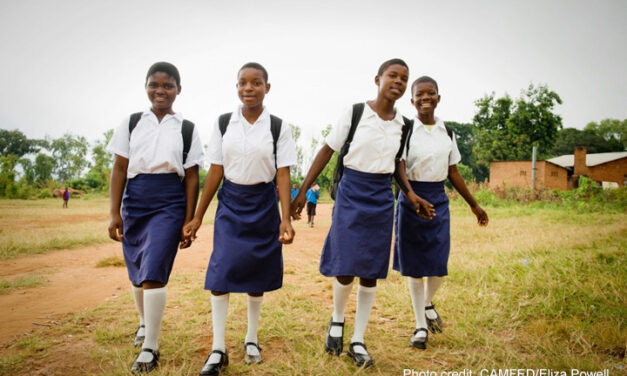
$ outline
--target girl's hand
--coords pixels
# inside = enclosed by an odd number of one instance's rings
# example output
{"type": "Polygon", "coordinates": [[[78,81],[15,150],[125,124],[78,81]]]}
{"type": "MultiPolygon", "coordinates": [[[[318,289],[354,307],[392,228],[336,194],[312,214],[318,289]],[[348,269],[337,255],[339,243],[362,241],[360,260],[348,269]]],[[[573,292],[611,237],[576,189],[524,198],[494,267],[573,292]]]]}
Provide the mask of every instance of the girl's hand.
{"type": "Polygon", "coordinates": [[[112,215],[111,218],[110,223],[108,227],[109,235],[110,238],[116,241],[122,241],[123,233],[123,221],[119,213],[115,215],[112,215]]]}
{"type": "Polygon", "coordinates": [[[201,220],[197,219],[199,218],[194,217],[192,220],[183,226],[181,235],[182,241],[187,240],[191,243],[192,241],[196,240],[197,236],[196,233],[199,228],[201,224],[201,220]]]}
{"type": "Polygon", "coordinates": [[[420,197],[413,192],[409,192],[407,199],[413,206],[419,216],[424,219],[429,220],[433,219],[436,215],[435,209],[433,205],[420,197]]]}
{"type": "Polygon", "coordinates": [[[184,227],[181,230],[181,240],[179,245],[179,249],[184,249],[190,247],[192,243],[192,241],[191,237],[189,237],[185,236],[184,227]]]}
{"type": "Polygon", "coordinates": [[[301,213],[306,203],[306,196],[300,192],[299,192],[292,202],[291,201],[290,210],[291,217],[295,220],[300,220],[301,218],[301,213]]]}
{"type": "Polygon", "coordinates": [[[487,226],[488,224],[488,216],[486,212],[479,206],[476,206],[471,208],[472,212],[476,215],[478,222],[479,226],[487,226]]]}
{"type": "Polygon", "coordinates": [[[280,233],[278,240],[283,244],[291,244],[293,241],[295,234],[295,232],[289,220],[283,220],[285,221],[281,221],[280,228],[279,227],[280,233]]]}

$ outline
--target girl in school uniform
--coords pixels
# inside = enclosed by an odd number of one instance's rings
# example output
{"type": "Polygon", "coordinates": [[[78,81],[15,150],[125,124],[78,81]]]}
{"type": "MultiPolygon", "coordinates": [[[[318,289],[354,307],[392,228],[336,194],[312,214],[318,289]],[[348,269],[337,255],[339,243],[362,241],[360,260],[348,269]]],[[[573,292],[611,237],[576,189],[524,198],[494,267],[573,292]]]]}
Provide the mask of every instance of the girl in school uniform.
{"type": "Polygon", "coordinates": [[[424,75],[413,82],[411,102],[418,112],[405,151],[405,157],[401,160],[399,168],[401,177],[408,189],[399,199],[396,214],[397,227],[394,252],[393,268],[408,278],[409,289],[416,320],[416,328],[409,343],[416,348],[425,349],[428,338],[427,328],[433,332],[441,331],[442,322],[431,300],[447,274],[447,265],[450,247],[450,227],[449,204],[444,188],[444,180],[448,177],[454,187],[470,206],[477,219],[480,226],[488,225],[488,215],[478,204],[466,186],[456,166],[461,159],[454,135],[434,113],[440,99],[436,81],[424,75]],[[436,212],[425,217],[416,214],[419,198],[427,200],[436,212]]]}
{"type": "Polygon", "coordinates": [[[174,112],[172,105],[181,90],[180,76],[176,67],[170,63],[160,62],[152,65],[148,70],[145,87],[149,99],[152,105],[150,109],[132,116],[136,122],[134,128],[129,125],[133,122],[128,117],[116,130],[106,150],[116,155],[110,182],[110,213],[109,236],[116,241],[121,241],[134,299],[139,316],[139,326],[135,338],[135,347],[142,343],[142,350],[131,368],[132,372],[150,372],[156,367],[159,358],[158,337],[166,301],[166,287],[179,244],[181,249],[189,247],[192,241],[181,239],[182,225],[192,219],[198,195],[198,166],[203,163],[202,145],[198,132],[194,127],[188,153],[184,157],[183,124],[184,120],[181,114],[174,112]]]}
{"type": "MultiPolygon", "coordinates": [[[[353,335],[348,352],[357,366],[370,367],[374,363],[364,343],[364,335],[375,296],[377,279],[386,279],[389,262],[393,221],[394,199],[390,184],[390,178],[395,169],[395,158],[401,143],[402,128],[404,123],[402,115],[395,109],[394,104],[404,93],[407,85],[409,72],[407,64],[402,59],[391,59],[381,65],[374,81],[378,88],[377,97],[365,103],[363,114],[359,122],[348,152],[344,157],[344,172],[338,188],[332,215],[332,224],[323,247],[320,264],[320,271],[324,276],[333,277],[333,311],[325,343],[325,350],[332,355],[341,355],[343,348],[343,332],[345,321],[344,310],[351,291],[354,278],[359,276],[360,282],[357,292],[357,308],[353,335]]],[[[292,215],[298,219],[306,201],[306,192],[326,165],[335,151],[339,151],[347,140],[352,118],[352,109],[347,109],[334,126],[317,155],[292,205],[292,215]]]]}
{"type": "Polygon", "coordinates": [[[264,292],[272,291],[281,288],[283,273],[282,245],[291,243],[295,234],[290,222],[290,176],[289,167],[297,164],[296,153],[289,125],[283,121],[274,153],[271,115],[262,102],[270,89],[266,68],[257,63],[247,63],[239,70],[237,88],[242,105],[233,112],[224,133],[220,128],[220,119],[216,122],[208,151],[208,160],[211,164],[199,206],[193,220],[183,228],[186,239],[194,239],[207,209],[223,177],[224,181],[218,195],[219,201],[214,224],[214,244],[206,276],[205,289],[211,290],[213,333],[212,349],[199,375],[218,375],[221,369],[229,364],[225,341],[225,328],[230,293],[248,293],[248,329],[244,345],[246,364],[258,363],[262,360],[258,343],[257,331],[264,292]],[[276,174],[281,206],[281,217],[277,208],[274,178],[276,174]]]}

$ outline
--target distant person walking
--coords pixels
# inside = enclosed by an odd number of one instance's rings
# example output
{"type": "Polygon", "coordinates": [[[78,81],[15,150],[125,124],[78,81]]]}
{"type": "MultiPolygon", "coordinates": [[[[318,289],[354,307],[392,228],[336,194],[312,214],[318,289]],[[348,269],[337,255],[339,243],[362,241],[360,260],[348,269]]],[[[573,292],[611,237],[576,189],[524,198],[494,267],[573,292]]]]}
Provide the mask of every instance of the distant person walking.
{"type": "Polygon", "coordinates": [[[296,196],[298,193],[299,189],[297,184],[293,184],[291,191],[291,200],[293,200],[296,196]]]}
{"type": "Polygon", "coordinates": [[[308,226],[313,228],[314,224],[314,218],[316,214],[317,201],[319,197],[319,187],[314,182],[311,186],[306,193],[307,204],[308,226]]]}
{"type": "Polygon", "coordinates": [[[65,187],[65,189],[62,195],[63,201],[63,208],[68,208],[68,202],[70,198],[70,193],[68,187],[65,187]]]}

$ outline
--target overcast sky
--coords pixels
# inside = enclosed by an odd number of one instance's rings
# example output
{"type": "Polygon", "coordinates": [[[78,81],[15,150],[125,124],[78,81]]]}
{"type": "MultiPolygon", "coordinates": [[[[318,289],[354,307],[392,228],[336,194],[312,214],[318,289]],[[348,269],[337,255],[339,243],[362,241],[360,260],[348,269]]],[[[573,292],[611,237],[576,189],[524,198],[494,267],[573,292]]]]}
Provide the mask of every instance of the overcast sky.
{"type": "MultiPolygon", "coordinates": [[[[337,120],[341,111],[352,103],[376,97],[374,78],[379,65],[389,58],[402,57],[410,67],[410,80],[428,74],[438,81],[442,100],[436,113],[442,119],[470,123],[475,111],[474,100],[492,92],[516,96],[531,83],[545,84],[560,95],[564,103],[556,109],[566,127],[582,128],[589,122],[609,118],[627,119],[627,0],[608,1],[415,1],[176,1],[1,0],[0,5],[0,128],[22,130],[29,138],[58,137],[67,132],[82,135],[93,141],[108,129],[116,127],[129,114],[149,107],[143,85],[148,67],[155,61],[171,61],[181,72],[182,90],[174,109],[197,124],[206,143],[210,127],[219,114],[233,110],[239,103],[235,87],[237,71],[242,64],[255,60],[268,68],[272,88],[265,102],[271,112],[302,128],[306,138],[337,120]]],[[[406,115],[414,115],[408,90],[397,106],[406,115]]]]}

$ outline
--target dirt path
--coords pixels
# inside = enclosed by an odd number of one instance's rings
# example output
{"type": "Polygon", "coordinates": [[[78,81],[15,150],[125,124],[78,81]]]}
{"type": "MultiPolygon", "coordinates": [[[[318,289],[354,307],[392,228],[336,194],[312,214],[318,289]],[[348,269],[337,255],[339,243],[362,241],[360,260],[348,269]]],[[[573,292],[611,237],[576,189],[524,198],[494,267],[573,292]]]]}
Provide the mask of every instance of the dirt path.
{"type": "MultiPolygon", "coordinates": [[[[129,283],[126,269],[122,267],[96,268],[98,261],[113,256],[122,257],[121,244],[112,242],[78,249],[56,251],[41,255],[30,256],[0,262],[0,281],[10,281],[37,271],[50,282],[40,287],[14,290],[0,297],[0,346],[12,341],[17,336],[27,333],[40,326],[47,326],[63,315],[91,308],[113,297],[129,293],[129,283]]],[[[306,219],[293,223],[297,234],[294,244],[283,249],[286,263],[298,264],[302,259],[311,257],[312,253],[319,252],[330,224],[332,204],[320,204],[318,207],[317,226],[312,229],[306,226],[306,219]]],[[[213,225],[204,225],[199,231],[197,240],[191,248],[179,252],[174,265],[173,273],[204,272],[208,263],[212,245],[213,225]]]]}

